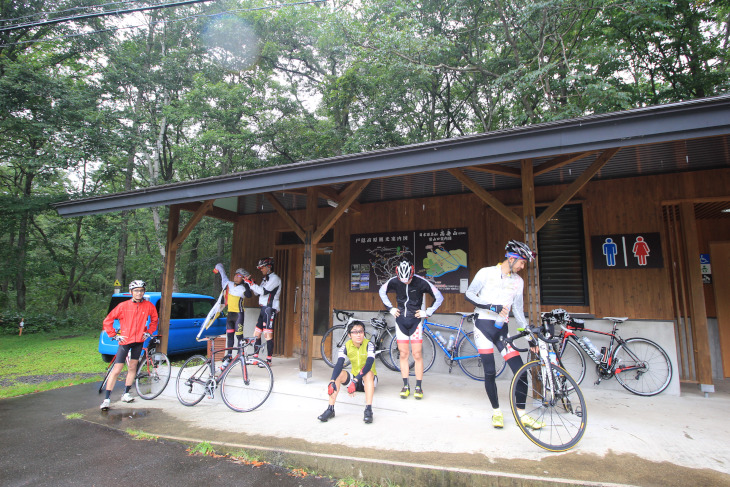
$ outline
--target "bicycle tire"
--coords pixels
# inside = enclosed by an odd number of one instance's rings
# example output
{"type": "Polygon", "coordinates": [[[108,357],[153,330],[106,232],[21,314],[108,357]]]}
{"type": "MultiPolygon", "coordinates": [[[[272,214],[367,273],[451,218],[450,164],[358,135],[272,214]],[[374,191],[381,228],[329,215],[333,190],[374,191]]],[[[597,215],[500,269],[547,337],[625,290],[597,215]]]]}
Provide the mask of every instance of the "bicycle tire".
{"type": "MultiPolygon", "coordinates": [[[[435,362],[436,350],[436,346],[432,337],[424,331],[422,346],[422,353],[424,368],[424,373],[431,369],[435,362]]],[[[414,370],[412,367],[410,375],[416,375],[414,370]]]]}
{"type": "Polygon", "coordinates": [[[390,351],[390,347],[391,341],[396,337],[395,327],[390,327],[383,330],[378,339],[378,343],[376,345],[376,352],[380,360],[387,369],[394,371],[399,371],[399,367],[393,363],[390,351]]]}
{"type": "MultiPolygon", "coordinates": [[[[333,368],[336,362],[337,362],[338,350],[347,341],[346,326],[344,325],[335,325],[327,330],[322,337],[320,347],[321,356],[322,358],[328,366],[333,368]],[[332,339],[331,349],[329,353],[327,353],[327,340],[332,339]]],[[[350,363],[349,359],[345,358],[345,362],[344,366],[347,367],[350,363]]]]}
{"type": "Polygon", "coordinates": [[[221,395],[225,404],[231,409],[238,412],[250,412],[261,406],[270,396],[274,382],[273,374],[269,365],[263,360],[257,358],[249,357],[246,362],[239,356],[226,370],[221,380],[221,395]]]}
{"type": "Polygon", "coordinates": [[[514,374],[510,389],[510,405],[515,421],[522,432],[535,444],[549,451],[558,452],[566,451],[575,446],[584,435],[587,423],[587,412],[584,397],[577,383],[565,370],[557,366],[552,367],[556,391],[554,395],[550,394],[550,386],[545,386],[542,379],[543,364],[537,360],[525,364],[514,374]],[[517,384],[523,379],[527,382],[527,392],[524,413],[545,424],[539,429],[533,429],[522,424],[517,406],[517,384]]]}
{"type": "Polygon", "coordinates": [[[612,363],[620,367],[633,366],[637,360],[645,364],[645,368],[627,370],[615,373],[615,377],[622,386],[632,393],[642,396],[652,396],[660,393],[667,388],[672,379],[673,371],[670,359],[665,350],[653,341],[643,338],[636,337],[628,339],[617,347],[612,357],[612,363]]]}
{"type": "Polygon", "coordinates": [[[113,363],[109,363],[108,368],[107,366],[106,371],[104,377],[99,386],[98,393],[101,394],[105,389],[106,384],[109,376],[114,365],[113,363]]]}
{"type": "Polygon", "coordinates": [[[208,359],[201,355],[194,355],[187,360],[181,368],[178,374],[176,384],[176,393],[179,401],[184,405],[189,406],[193,406],[197,404],[202,400],[206,393],[206,389],[209,382],[212,378],[208,359]]]}
{"type": "Polygon", "coordinates": [[[565,347],[560,355],[560,365],[569,373],[576,383],[581,384],[586,375],[586,364],[585,357],[581,349],[575,342],[575,340],[569,338],[566,342],[565,347]]]}
{"type": "MultiPolygon", "coordinates": [[[[481,381],[485,380],[483,364],[474,340],[473,332],[468,332],[459,341],[456,349],[457,357],[457,362],[462,371],[469,377],[475,380],[481,381]],[[463,357],[470,357],[468,358],[461,358],[463,357]]],[[[496,374],[499,375],[504,368],[504,360],[502,360],[502,369],[496,374]]]]}
{"type": "Polygon", "coordinates": [[[142,399],[149,400],[156,398],[163,392],[169,382],[171,374],[171,369],[170,362],[166,354],[152,350],[147,353],[143,353],[143,358],[140,359],[135,380],[135,386],[137,393],[142,399]]]}

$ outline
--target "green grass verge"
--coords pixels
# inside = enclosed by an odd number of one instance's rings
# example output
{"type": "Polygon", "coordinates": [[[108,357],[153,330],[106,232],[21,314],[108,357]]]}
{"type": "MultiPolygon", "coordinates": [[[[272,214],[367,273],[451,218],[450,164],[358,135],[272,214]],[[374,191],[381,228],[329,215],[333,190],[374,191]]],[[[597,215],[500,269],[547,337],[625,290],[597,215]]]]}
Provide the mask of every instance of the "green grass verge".
{"type": "Polygon", "coordinates": [[[105,366],[97,351],[99,331],[86,331],[70,336],[68,331],[60,330],[55,332],[0,336],[0,399],[89,382],[102,380],[105,366]],[[57,374],[65,374],[57,380],[28,383],[28,377],[35,376],[48,377],[57,374]]]}

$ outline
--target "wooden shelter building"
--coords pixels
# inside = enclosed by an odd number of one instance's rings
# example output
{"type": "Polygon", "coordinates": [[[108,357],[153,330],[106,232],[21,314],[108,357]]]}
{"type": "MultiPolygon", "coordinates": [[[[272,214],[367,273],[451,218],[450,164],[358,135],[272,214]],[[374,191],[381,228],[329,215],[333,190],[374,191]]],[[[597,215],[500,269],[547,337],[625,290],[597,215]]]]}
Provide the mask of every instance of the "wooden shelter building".
{"type": "Polygon", "coordinates": [[[651,338],[653,321],[673,322],[680,379],[700,384],[704,391],[712,391],[714,359],[717,378],[730,375],[730,96],[723,96],[586,117],[286,165],[65,202],[55,206],[66,217],[153,206],[170,206],[170,212],[162,291],[161,330],[168,326],[176,250],[204,215],[234,223],[231,267],[254,267],[259,256],[275,255],[276,271],[283,279],[282,306],[275,336],[278,351],[287,356],[299,356],[302,376],[311,375],[313,338],[331,326],[332,309],[375,310],[382,308],[376,287],[377,260],[392,257],[392,250],[412,249],[418,267],[439,269],[438,255],[450,255],[450,242],[461,250],[464,260],[447,269],[449,262],[441,261],[444,282],[450,286],[439,314],[470,310],[461,292],[479,268],[501,261],[505,242],[512,238],[526,241],[539,252],[538,264],[526,269],[526,311],[534,321],[540,312],[559,307],[587,316],[629,316],[633,320],[648,320],[642,335],[651,338]],[[455,266],[463,277],[446,283],[455,266]]]}

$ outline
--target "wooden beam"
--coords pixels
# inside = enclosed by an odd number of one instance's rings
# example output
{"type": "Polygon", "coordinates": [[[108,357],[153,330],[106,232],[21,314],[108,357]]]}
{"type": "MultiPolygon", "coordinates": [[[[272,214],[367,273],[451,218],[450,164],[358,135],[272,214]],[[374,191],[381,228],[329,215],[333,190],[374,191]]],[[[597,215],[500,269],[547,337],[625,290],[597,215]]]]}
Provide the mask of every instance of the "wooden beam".
{"type": "Polygon", "coordinates": [[[476,195],[494,209],[502,216],[514,225],[521,231],[524,231],[524,223],[523,219],[492,195],[485,190],[465,174],[462,170],[454,168],[448,170],[453,176],[468,188],[476,195]]]}
{"type": "MultiPolygon", "coordinates": [[[[237,213],[221,208],[213,206],[207,211],[206,216],[233,223],[237,223],[239,216],[237,213]]],[[[180,209],[185,211],[196,212],[200,207],[201,203],[184,203],[179,205],[180,209]]]]}
{"type": "Polygon", "coordinates": [[[687,262],[687,281],[689,294],[691,322],[697,379],[701,385],[712,386],[713,382],[710,356],[708,322],[705,304],[704,289],[699,258],[700,252],[697,227],[694,211],[694,203],[686,202],[679,205],[685,254],[685,262],[687,262]]]}
{"type": "Polygon", "coordinates": [[[308,188],[303,259],[302,276],[302,297],[300,321],[300,344],[301,352],[299,364],[300,368],[300,376],[306,379],[310,378],[312,374],[312,359],[311,346],[314,324],[315,288],[316,256],[316,245],[312,238],[316,224],[317,214],[317,191],[315,187],[308,188]]]}
{"type": "Polygon", "coordinates": [[[495,174],[509,177],[520,178],[521,176],[521,171],[518,169],[505,166],[502,166],[498,164],[488,164],[490,165],[476,166],[471,166],[467,169],[471,170],[495,174]]]}
{"type": "Polygon", "coordinates": [[[266,198],[270,202],[277,212],[304,243],[305,240],[305,231],[287,211],[276,198],[272,193],[265,193],[266,198]]]}
{"type": "Polygon", "coordinates": [[[589,181],[621,148],[613,148],[605,151],[574,181],[558,197],[536,220],[536,231],[538,231],[589,181]]]}
{"type": "Polygon", "coordinates": [[[195,211],[183,229],[174,239],[172,243],[175,247],[176,250],[184,241],[199,222],[212,207],[215,200],[207,200],[195,211]]]}
{"type": "Polygon", "coordinates": [[[553,170],[594,154],[599,151],[591,151],[587,152],[568,155],[562,155],[545,162],[541,164],[533,169],[534,176],[539,176],[553,170]]]}
{"type": "MultiPolygon", "coordinates": [[[[339,204],[340,204],[343,198],[345,192],[349,186],[338,192],[332,188],[324,186],[320,186],[318,189],[319,193],[326,199],[330,199],[339,204]]],[[[349,209],[355,212],[361,212],[361,206],[359,202],[354,201],[349,205],[349,209]]]]}
{"type": "MultiPolygon", "coordinates": [[[[523,206],[522,210],[524,223],[524,241],[535,251],[537,251],[537,233],[534,227],[536,211],[535,204],[535,195],[533,169],[533,163],[532,159],[526,159],[521,161],[522,183],[522,198],[523,206]]],[[[539,322],[540,314],[540,292],[539,269],[536,261],[526,264],[527,284],[528,322],[533,323],[539,322]]]]}
{"type": "Polygon", "coordinates": [[[163,353],[167,353],[169,339],[169,330],[171,311],[171,305],[174,282],[174,275],[177,247],[174,243],[178,236],[179,223],[180,219],[180,207],[177,205],[172,205],[169,209],[166,251],[163,267],[161,294],[158,328],[158,334],[160,337],[160,348],[163,353]]]}
{"type": "Polygon", "coordinates": [[[326,233],[344,213],[370,182],[370,178],[365,180],[357,181],[350,184],[342,194],[344,196],[338,205],[319,226],[312,236],[312,242],[315,246],[319,242],[326,233]]]}

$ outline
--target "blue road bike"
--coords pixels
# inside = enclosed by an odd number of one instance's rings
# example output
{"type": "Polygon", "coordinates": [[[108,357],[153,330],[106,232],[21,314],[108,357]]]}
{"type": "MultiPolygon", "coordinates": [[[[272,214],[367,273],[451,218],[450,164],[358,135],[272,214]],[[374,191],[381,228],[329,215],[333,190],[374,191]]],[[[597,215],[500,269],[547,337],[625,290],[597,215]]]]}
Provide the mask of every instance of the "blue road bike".
{"type": "MultiPolygon", "coordinates": [[[[450,374],[455,363],[459,366],[466,375],[475,380],[484,381],[484,374],[482,362],[475,343],[473,332],[464,330],[464,322],[469,321],[473,322],[476,315],[472,313],[460,313],[460,319],[457,326],[436,323],[425,319],[423,325],[423,334],[422,351],[424,362],[424,373],[431,369],[435,362],[437,345],[444,353],[444,359],[449,368],[450,374]],[[431,327],[442,329],[454,335],[454,339],[449,348],[450,340],[440,343],[431,327]]],[[[399,352],[395,336],[390,343],[390,351],[391,361],[398,371],[400,370],[399,352]]],[[[505,362],[500,353],[494,353],[496,372],[498,377],[505,369],[505,362]]],[[[416,374],[411,365],[410,375],[416,374]]],[[[411,355],[408,360],[412,364],[413,360],[411,355]]]]}

